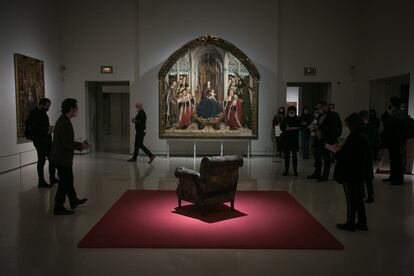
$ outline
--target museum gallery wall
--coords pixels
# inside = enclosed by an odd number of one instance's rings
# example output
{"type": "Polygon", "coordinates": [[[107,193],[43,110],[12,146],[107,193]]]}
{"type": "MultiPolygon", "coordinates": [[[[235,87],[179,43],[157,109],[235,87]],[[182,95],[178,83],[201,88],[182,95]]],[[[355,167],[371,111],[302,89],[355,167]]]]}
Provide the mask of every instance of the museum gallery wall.
{"type": "Polygon", "coordinates": [[[225,138],[258,139],[258,99],[260,74],[254,65],[246,55],[234,45],[220,38],[209,35],[192,40],[176,51],[168,58],[159,71],[159,121],[160,138],[225,138]]]}
{"type": "Polygon", "coordinates": [[[24,135],[24,124],[29,114],[30,110],[36,108],[38,100],[45,97],[44,70],[44,65],[43,61],[16,53],[14,54],[15,68],[16,94],[17,141],[19,143],[28,142],[24,135]]]}

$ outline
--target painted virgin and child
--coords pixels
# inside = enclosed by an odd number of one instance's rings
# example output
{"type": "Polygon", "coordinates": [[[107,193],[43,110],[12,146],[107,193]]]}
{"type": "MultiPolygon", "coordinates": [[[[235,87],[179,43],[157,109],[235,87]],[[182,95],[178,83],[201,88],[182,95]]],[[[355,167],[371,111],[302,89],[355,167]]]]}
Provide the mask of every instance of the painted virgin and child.
{"type": "Polygon", "coordinates": [[[200,101],[198,105],[196,110],[198,117],[205,118],[203,119],[208,119],[216,117],[221,113],[222,113],[222,108],[217,100],[216,95],[216,94],[212,88],[211,85],[210,81],[207,81],[207,86],[203,93],[200,101]]]}

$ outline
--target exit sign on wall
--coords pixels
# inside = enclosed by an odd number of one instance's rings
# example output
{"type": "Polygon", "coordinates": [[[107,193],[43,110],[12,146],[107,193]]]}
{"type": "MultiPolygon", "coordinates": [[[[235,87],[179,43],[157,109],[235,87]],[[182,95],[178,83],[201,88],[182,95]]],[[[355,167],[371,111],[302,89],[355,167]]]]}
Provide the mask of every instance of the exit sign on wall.
{"type": "Polygon", "coordinates": [[[305,67],[304,70],[304,76],[316,76],[317,69],[316,68],[316,67],[305,67]]]}

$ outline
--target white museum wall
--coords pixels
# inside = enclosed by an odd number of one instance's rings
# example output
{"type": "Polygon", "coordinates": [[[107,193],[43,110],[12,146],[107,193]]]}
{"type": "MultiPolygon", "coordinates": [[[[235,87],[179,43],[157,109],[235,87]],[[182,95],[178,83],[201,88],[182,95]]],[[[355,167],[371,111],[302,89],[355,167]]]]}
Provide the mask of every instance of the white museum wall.
{"type": "MultiPolygon", "coordinates": [[[[77,98],[80,110],[78,117],[72,120],[74,127],[76,139],[80,140],[89,139],[88,106],[85,81],[129,81],[132,88],[138,86],[134,83],[136,79],[137,51],[137,28],[138,4],[136,0],[112,1],[106,1],[90,0],[86,1],[75,0],[60,3],[62,22],[63,62],[66,67],[65,79],[63,84],[65,97],[77,98]],[[100,74],[100,65],[113,65],[113,74],[100,74]]],[[[133,144],[133,127],[131,123],[131,139],[133,144]]],[[[131,107],[131,117],[136,113],[131,107]]],[[[133,93],[131,90],[131,99],[133,93]]]]}
{"type": "Polygon", "coordinates": [[[359,110],[365,104],[359,100],[359,96],[354,93],[353,75],[350,67],[354,65],[353,44],[353,29],[352,20],[353,8],[352,1],[341,1],[319,0],[310,1],[304,0],[281,0],[279,5],[280,13],[279,27],[280,33],[279,63],[280,73],[280,87],[285,87],[287,82],[331,82],[331,101],[336,103],[336,110],[340,113],[342,118],[355,109],[359,110]],[[304,77],[304,67],[317,67],[317,77],[304,77]]]}
{"type": "Polygon", "coordinates": [[[365,93],[370,90],[369,85],[369,80],[371,80],[407,74],[411,74],[409,112],[411,116],[414,116],[414,38],[412,34],[412,30],[414,25],[414,18],[412,14],[414,10],[414,2],[409,0],[387,1],[380,1],[369,0],[365,1],[360,1],[354,6],[358,11],[356,34],[356,45],[358,48],[357,57],[358,63],[356,69],[358,79],[357,94],[365,93]]]}
{"type": "MultiPolygon", "coordinates": [[[[259,139],[252,141],[251,146],[252,154],[271,154],[273,146],[271,121],[273,116],[273,106],[278,105],[277,76],[278,24],[278,1],[256,1],[244,0],[235,2],[214,0],[206,2],[186,0],[174,1],[174,5],[168,4],[162,0],[145,0],[140,2],[139,11],[139,37],[138,41],[139,49],[138,86],[134,93],[137,99],[142,99],[146,108],[149,126],[146,138],[147,144],[151,146],[155,153],[165,152],[166,140],[159,140],[158,121],[158,71],[168,56],[186,43],[198,37],[210,34],[220,37],[232,43],[247,55],[257,67],[261,75],[259,97],[259,139]]],[[[200,153],[206,152],[219,151],[219,146],[217,142],[213,143],[202,142],[197,147],[200,153]]],[[[231,148],[238,152],[246,152],[247,143],[227,143],[225,145],[225,150],[231,148]]],[[[192,149],[192,143],[187,143],[187,147],[183,148],[179,147],[180,142],[174,142],[169,149],[174,152],[174,146],[184,153],[190,153],[192,149]]]]}
{"type": "Polygon", "coordinates": [[[40,1],[1,1],[0,6],[0,35],[1,39],[0,48],[0,87],[1,95],[0,108],[1,112],[0,121],[0,129],[2,129],[0,148],[0,173],[27,164],[37,162],[37,156],[32,143],[17,144],[16,125],[15,75],[14,70],[14,52],[40,59],[44,61],[45,88],[45,96],[51,99],[52,105],[48,114],[53,125],[60,112],[61,93],[62,87],[60,69],[61,62],[59,38],[59,28],[56,1],[48,0],[40,1]]]}

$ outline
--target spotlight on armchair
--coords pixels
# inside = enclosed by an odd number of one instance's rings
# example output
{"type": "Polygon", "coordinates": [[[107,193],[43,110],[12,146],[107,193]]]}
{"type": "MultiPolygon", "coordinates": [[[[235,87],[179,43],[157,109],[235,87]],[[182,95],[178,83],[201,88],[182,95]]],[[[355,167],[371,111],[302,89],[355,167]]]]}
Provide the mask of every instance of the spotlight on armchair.
{"type": "Polygon", "coordinates": [[[200,173],[183,167],[175,169],[175,175],[178,179],[178,186],[176,190],[178,201],[178,206],[181,207],[181,201],[184,200],[200,206],[204,215],[205,206],[210,205],[228,202],[231,202],[231,210],[234,210],[235,193],[236,193],[238,181],[238,168],[243,166],[243,158],[240,156],[225,156],[221,157],[204,157],[200,163],[200,173]]]}

